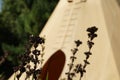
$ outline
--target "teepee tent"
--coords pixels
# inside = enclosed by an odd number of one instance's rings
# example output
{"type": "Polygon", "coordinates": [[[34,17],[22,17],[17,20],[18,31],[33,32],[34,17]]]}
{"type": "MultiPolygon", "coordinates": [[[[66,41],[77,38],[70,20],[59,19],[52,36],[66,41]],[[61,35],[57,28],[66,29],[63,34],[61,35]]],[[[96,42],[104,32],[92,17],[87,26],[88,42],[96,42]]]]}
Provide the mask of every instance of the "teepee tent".
{"type": "MultiPolygon", "coordinates": [[[[95,44],[92,50],[93,55],[91,56],[89,60],[91,64],[86,68],[86,72],[82,79],[83,80],[120,80],[120,64],[119,60],[120,53],[119,55],[120,49],[119,50],[120,44],[119,32],[120,26],[120,8],[118,4],[117,0],[60,0],[53,13],[42,31],[40,35],[41,36],[46,36],[45,48],[44,63],[45,64],[47,63],[52,56],[54,60],[53,61],[54,64],[54,61],[58,60],[63,63],[64,63],[64,65],[61,69],[59,65],[53,65],[58,67],[54,68],[52,65],[53,69],[60,68],[62,71],[59,77],[59,80],[67,80],[67,77],[65,73],[68,71],[68,65],[66,65],[70,63],[70,56],[72,55],[71,51],[74,47],[75,46],[74,41],[80,39],[83,43],[79,48],[78,54],[76,55],[78,60],[74,63],[76,64],[80,62],[82,62],[85,57],[83,53],[88,50],[87,43],[88,38],[86,30],[88,27],[95,26],[99,29],[97,33],[98,37],[94,40],[95,44]]],[[[79,75],[75,75],[77,76],[72,79],[75,80],[79,80],[79,75]]],[[[24,74],[20,79],[20,80],[24,80],[24,74]]],[[[14,80],[12,75],[12,77],[8,80],[14,80]]]]}

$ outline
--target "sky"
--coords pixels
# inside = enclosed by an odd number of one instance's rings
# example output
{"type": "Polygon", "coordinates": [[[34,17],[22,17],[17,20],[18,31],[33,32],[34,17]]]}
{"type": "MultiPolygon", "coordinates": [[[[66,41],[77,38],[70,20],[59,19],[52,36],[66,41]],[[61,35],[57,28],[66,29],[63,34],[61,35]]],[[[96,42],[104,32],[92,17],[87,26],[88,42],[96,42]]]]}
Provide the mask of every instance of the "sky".
{"type": "Polygon", "coordinates": [[[0,1],[0,12],[1,10],[1,0],[0,1]]]}

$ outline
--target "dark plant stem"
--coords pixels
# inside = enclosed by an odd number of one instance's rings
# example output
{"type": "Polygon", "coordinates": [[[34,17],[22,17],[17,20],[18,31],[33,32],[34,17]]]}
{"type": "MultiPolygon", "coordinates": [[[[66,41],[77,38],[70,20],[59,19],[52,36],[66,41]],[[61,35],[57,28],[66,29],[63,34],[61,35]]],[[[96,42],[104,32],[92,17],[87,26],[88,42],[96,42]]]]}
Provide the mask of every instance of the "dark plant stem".
{"type": "Polygon", "coordinates": [[[14,72],[16,73],[19,69],[20,73],[16,75],[17,79],[18,80],[19,80],[19,79],[24,72],[26,72],[26,76],[25,80],[27,80],[31,75],[34,80],[38,80],[38,74],[39,76],[41,72],[41,68],[39,69],[37,69],[37,65],[41,63],[39,62],[42,61],[38,59],[38,55],[39,56],[42,54],[40,53],[44,51],[43,49],[42,51],[37,49],[38,45],[44,45],[45,41],[46,40],[42,37],[36,36],[31,35],[30,37],[29,44],[28,43],[25,51],[25,54],[21,55],[20,58],[21,64],[18,66],[14,68],[14,72]],[[33,68],[31,68],[30,62],[32,62],[34,64],[33,68]],[[31,51],[31,47],[32,45],[34,49],[32,50],[31,51]]]}
{"type": "MultiPolygon", "coordinates": [[[[91,54],[92,55],[91,49],[93,47],[94,43],[93,40],[95,37],[97,37],[97,34],[95,33],[99,29],[94,26],[87,29],[87,32],[88,32],[88,41],[87,41],[87,44],[89,49],[87,52],[84,52],[85,55],[86,55],[86,58],[83,60],[84,61],[84,64],[83,65],[80,63],[76,65],[75,69],[74,69],[74,75],[79,73],[80,74],[80,77],[79,80],[82,80],[82,77],[84,76],[84,73],[86,73],[86,67],[87,67],[87,65],[89,65],[91,63],[88,60],[91,54]]],[[[79,41],[75,41],[76,44],[76,49],[78,49],[78,46],[79,46],[78,43],[80,44],[80,42],[79,41]]],[[[74,52],[73,52],[73,57],[75,57],[74,55],[75,55],[78,50],[75,52],[75,49],[73,50],[74,52]]],[[[71,76],[70,74],[71,72],[70,72],[71,70],[69,70],[69,72],[67,73],[67,76],[71,76]],[[70,73],[68,74],[68,73],[70,73]]],[[[72,77],[70,77],[70,80],[72,80],[73,79],[73,76],[72,77]]],[[[73,64],[74,61],[73,62],[71,62],[73,64]]],[[[69,80],[69,79],[68,80],[69,80]]]]}
{"type": "Polygon", "coordinates": [[[88,39],[87,43],[89,50],[83,54],[87,55],[86,56],[86,60],[85,58],[84,63],[82,67],[82,71],[81,71],[83,74],[81,74],[80,79],[81,80],[84,74],[85,73],[86,73],[86,69],[87,65],[89,65],[90,64],[88,60],[90,58],[90,54],[91,56],[92,54],[91,50],[94,44],[93,39],[97,37],[97,34],[95,32],[99,29],[94,26],[92,27],[91,27],[87,29],[88,35],[88,39]]]}
{"type": "Polygon", "coordinates": [[[75,40],[76,47],[73,49],[71,49],[72,53],[72,56],[70,57],[71,63],[68,64],[69,68],[69,70],[66,74],[67,76],[67,80],[72,80],[75,75],[75,72],[72,72],[72,70],[74,66],[74,61],[78,58],[74,55],[78,52],[78,47],[83,43],[79,40],[77,40],[76,42],[75,40]]]}

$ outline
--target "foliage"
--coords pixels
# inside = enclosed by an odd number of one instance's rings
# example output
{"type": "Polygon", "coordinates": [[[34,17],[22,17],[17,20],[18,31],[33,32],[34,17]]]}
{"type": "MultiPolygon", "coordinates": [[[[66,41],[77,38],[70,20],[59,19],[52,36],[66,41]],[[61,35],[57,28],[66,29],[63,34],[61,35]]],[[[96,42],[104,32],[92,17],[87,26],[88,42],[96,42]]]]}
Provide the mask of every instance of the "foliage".
{"type": "MultiPolygon", "coordinates": [[[[15,80],[19,80],[23,73],[26,73],[26,77],[25,80],[30,79],[30,75],[32,78],[32,80],[40,80],[44,79],[40,76],[44,76],[44,75],[40,73],[44,72],[44,66],[43,68],[42,64],[44,60],[43,57],[45,53],[44,51],[45,49],[45,38],[43,37],[35,36],[31,35],[24,54],[20,56],[19,61],[20,59],[21,63],[19,66],[14,67],[14,71],[16,75],[15,76],[15,80]],[[38,49],[37,50],[38,45],[42,47],[38,49]],[[31,50],[31,46],[33,46],[32,48],[31,50]],[[32,65],[30,64],[33,63],[32,65]]],[[[79,80],[82,80],[82,78],[86,72],[86,67],[90,64],[89,59],[92,54],[91,50],[94,44],[93,40],[97,37],[96,31],[97,33],[98,28],[95,27],[97,26],[93,26],[91,27],[86,30],[88,33],[88,39],[87,43],[88,47],[88,50],[85,52],[84,53],[86,57],[85,58],[83,61],[84,62],[83,64],[79,62],[80,63],[75,64],[75,60],[77,60],[78,56],[75,55],[77,54],[79,50],[79,46],[82,45],[82,41],[78,40],[75,41],[75,46],[76,44],[75,48],[71,49],[72,54],[69,59],[70,59],[70,63],[68,63],[68,67],[69,71],[65,73],[67,77],[68,78],[64,78],[60,80],[73,80],[74,76],[75,78],[78,73],[80,77],[79,80]]],[[[46,73],[47,71],[46,80],[50,79],[49,78],[49,72],[47,67],[46,73]]],[[[54,73],[53,71],[52,74],[54,73]]],[[[55,78],[55,75],[54,76],[55,78]]]]}
{"type": "Polygon", "coordinates": [[[19,56],[19,58],[20,62],[21,62],[19,66],[14,67],[14,71],[16,75],[15,78],[16,76],[17,80],[19,80],[21,76],[24,72],[26,73],[26,77],[25,80],[29,79],[30,77],[31,76],[32,76],[32,80],[34,79],[35,80],[39,80],[39,76],[41,72],[42,67],[41,67],[44,60],[43,58],[42,60],[42,58],[44,54],[45,45],[44,47],[45,42],[45,38],[43,37],[35,36],[31,35],[28,43],[26,47],[25,53],[24,54],[19,56]],[[37,49],[38,45],[41,46],[41,49],[37,49]],[[34,49],[32,50],[31,51],[31,47],[32,45],[34,49]],[[32,69],[32,67],[31,63],[32,64],[34,65],[32,69]],[[19,70],[19,74],[18,72],[19,70]]]}
{"type": "Polygon", "coordinates": [[[75,55],[75,53],[76,55],[79,49],[77,48],[83,43],[79,40],[75,41],[76,47],[73,49],[71,49],[72,53],[72,56],[70,57],[71,61],[72,62],[68,64],[69,68],[69,70],[66,74],[67,76],[67,80],[73,80],[73,76],[74,78],[78,73],[80,76],[79,80],[82,80],[82,78],[84,75],[85,72],[86,74],[86,70],[87,64],[88,66],[90,64],[89,59],[91,54],[92,56],[92,54],[91,50],[94,44],[93,39],[97,37],[96,31],[97,33],[98,28],[95,27],[97,26],[93,26],[91,27],[86,30],[88,33],[88,39],[87,43],[89,50],[85,52],[84,53],[86,57],[83,61],[84,63],[85,64],[79,63],[76,65],[75,66],[74,62],[77,58],[75,55]]]}
{"type": "MultiPolygon", "coordinates": [[[[19,54],[23,54],[24,52],[24,45],[28,39],[28,35],[30,34],[39,35],[39,33],[42,29],[43,27],[50,15],[56,5],[56,3],[59,1],[57,0],[2,0],[3,4],[2,5],[2,11],[0,13],[0,56],[4,56],[6,52],[7,54],[8,52],[8,56],[7,56],[5,61],[11,62],[10,63],[10,65],[18,65],[19,63],[16,56],[19,54]]],[[[0,67],[0,73],[1,73],[6,70],[1,70],[2,68],[3,62],[0,67]]]]}

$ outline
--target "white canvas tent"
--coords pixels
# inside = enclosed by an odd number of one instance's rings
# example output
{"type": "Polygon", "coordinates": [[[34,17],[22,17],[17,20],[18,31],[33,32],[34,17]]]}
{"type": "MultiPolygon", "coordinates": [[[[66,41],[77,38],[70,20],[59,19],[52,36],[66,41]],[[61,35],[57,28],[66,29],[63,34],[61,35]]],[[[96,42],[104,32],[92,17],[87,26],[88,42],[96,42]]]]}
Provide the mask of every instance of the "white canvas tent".
{"type": "MultiPolygon", "coordinates": [[[[66,0],[60,0],[53,13],[42,31],[41,36],[46,36],[46,40],[45,47],[46,45],[44,59],[45,59],[44,63],[46,63],[46,62],[50,57],[52,55],[58,50],[60,50],[64,52],[66,58],[65,65],[59,79],[60,80],[67,77],[66,76],[65,74],[68,70],[68,65],[67,65],[70,61],[70,56],[72,55],[71,50],[75,46],[74,41],[78,39],[80,39],[83,43],[79,50],[78,54],[75,56],[79,56],[76,62],[75,61],[76,64],[80,62],[82,62],[85,57],[83,53],[88,50],[87,43],[86,43],[88,39],[86,29],[89,27],[93,26],[97,26],[99,30],[98,29],[97,35],[98,33],[98,37],[94,40],[95,44],[92,50],[93,54],[90,58],[89,60],[91,64],[86,68],[87,72],[84,76],[83,79],[84,80],[120,80],[120,57],[119,59],[120,55],[120,36],[119,38],[120,30],[120,8],[116,0],[88,0],[84,1],[78,0],[72,0],[74,1],[70,3],[66,0]]],[[[76,74],[76,77],[72,80],[77,80],[79,79],[79,75],[77,76],[76,74]]],[[[24,74],[20,80],[24,80],[24,74]]],[[[8,80],[14,80],[12,75],[12,77],[8,80]]]]}

